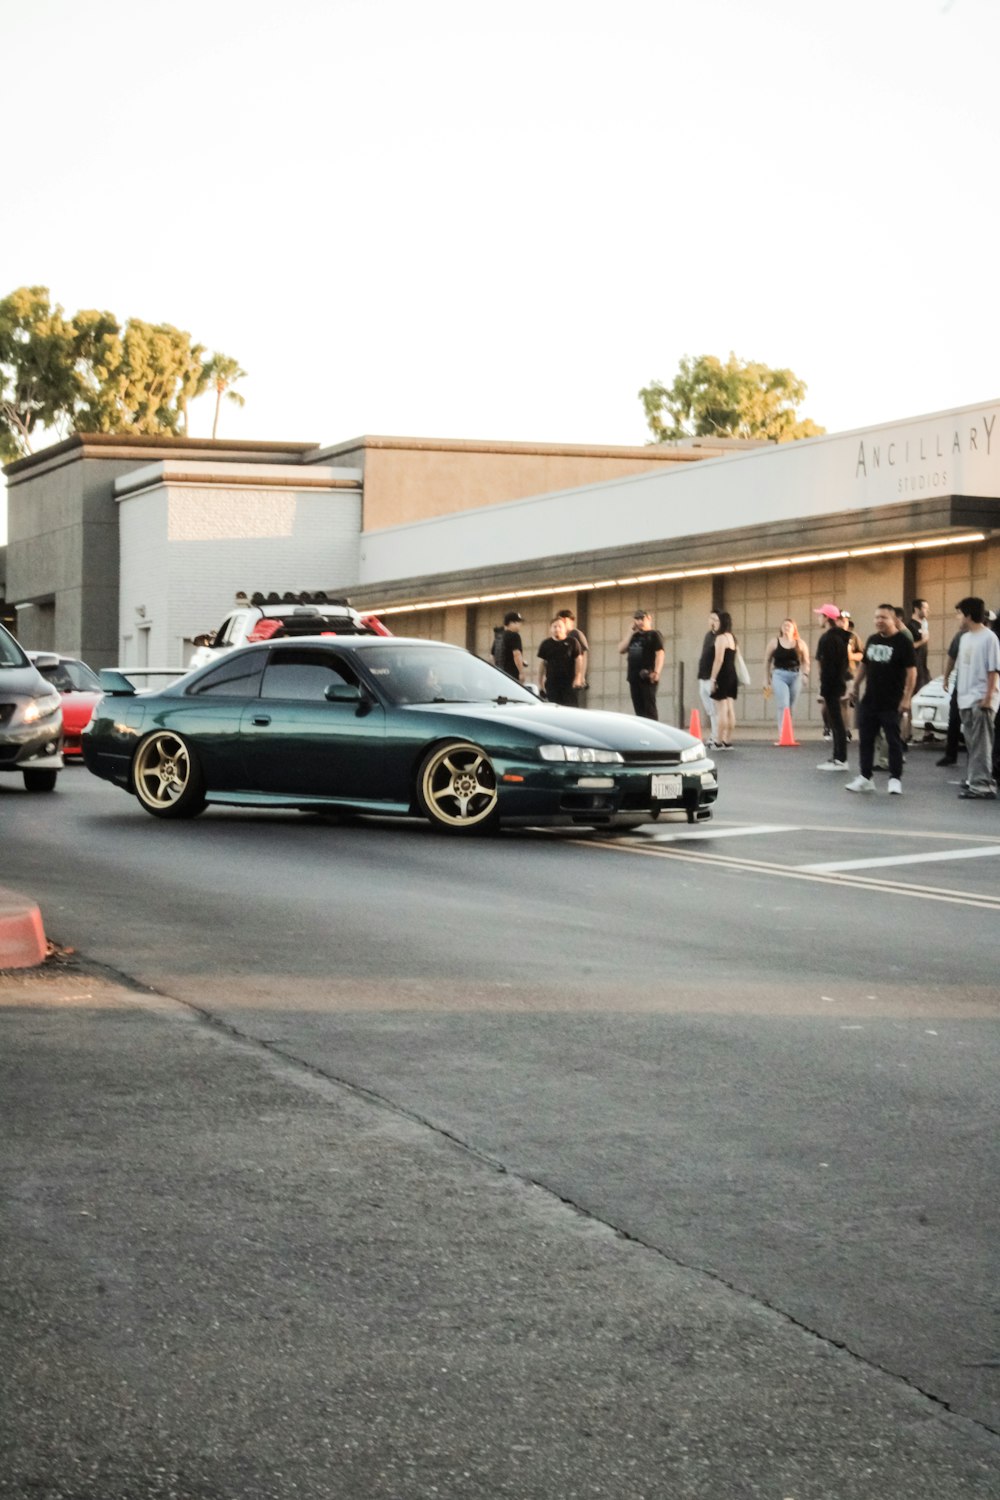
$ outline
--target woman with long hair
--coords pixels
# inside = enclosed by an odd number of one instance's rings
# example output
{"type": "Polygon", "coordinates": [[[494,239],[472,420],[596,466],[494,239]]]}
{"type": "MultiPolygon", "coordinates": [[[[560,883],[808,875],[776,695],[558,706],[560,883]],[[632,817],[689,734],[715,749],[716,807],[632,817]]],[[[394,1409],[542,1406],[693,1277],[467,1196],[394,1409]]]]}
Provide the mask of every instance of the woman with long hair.
{"type": "Polygon", "coordinates": [[[735,727],[735,704],[738,694],[738,681],[735,663],[737,642],[732,630],[732,622],[730,612],[718,611],[719,628],[716,634],[716,642],[711,681],[711,697],[717,703],[718,723],[718,737],[712,748],[716,750],[732,748],[732,738],[735,727]]]}
{"type": "Polygon", "coordinates": [[[765,662],[765,683],[772,688],[778,730],[780,734],[785,709],[793,712],[803,685],[809,676],[810,662],[808,648],[800,637],[795,620],[789,617],[783,621],[778,634],[770,641],[765,662]]]}

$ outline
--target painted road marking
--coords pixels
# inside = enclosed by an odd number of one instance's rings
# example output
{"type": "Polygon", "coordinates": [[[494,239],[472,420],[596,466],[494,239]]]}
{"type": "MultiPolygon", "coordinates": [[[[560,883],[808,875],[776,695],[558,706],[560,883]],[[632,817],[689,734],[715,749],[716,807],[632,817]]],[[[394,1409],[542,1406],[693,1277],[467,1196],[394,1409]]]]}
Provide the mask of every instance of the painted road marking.
{"type": "Polygon", "coordinates": [[[739,826],[716,828],[693,826],[668,832],[651,830],[647,833],[645,824],[637,833],[650,842],[660,843],[665,842],[713,839],[729,837],[760,835],[796,831],[801,831],[801,825],[771,825],[739,826]]]}
{"type": "Polygon", "coordinates": [[[983,857],[1000,855],[1000,844],[986,847],[945,850],[909,855],[901,855],[845,861],[803,865],[796,868],[806,872],[821,874],[898,865],[904,865],[983,857]]]}
{"type": "Polygon", "coordinates": [[[704,869],[720,867],[746,873],[834,885],[873,892],[883,895],[897,895],[912,899],[924,899],[982,909],[1000,911],[1000,896],[965,892],[950,888],[927,887],[845,873],[821,873],[808,869],[672,847],[658,847],[626,840],[606,839],[597,842],[583,839],[569,841],[582,848],[629,854],[634,856],[700,865],[704,869]]]}

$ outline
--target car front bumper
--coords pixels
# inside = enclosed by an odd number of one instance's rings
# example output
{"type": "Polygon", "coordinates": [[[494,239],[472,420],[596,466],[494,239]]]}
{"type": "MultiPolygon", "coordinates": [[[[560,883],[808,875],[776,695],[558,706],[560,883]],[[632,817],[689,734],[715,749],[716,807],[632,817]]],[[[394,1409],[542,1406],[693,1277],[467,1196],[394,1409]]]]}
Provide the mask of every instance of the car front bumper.
{"type": "Polygon", "coordinates": [[[508,825],[542,823],[567,826],[634,826],[654,820],[701,821],[710,817],[719,789],[714,763],[706,759],[681,766],[677,763],[641,766],[564,763],[497,762],[500,821],[508,825]]]}
{"type": "Polygon", "coordinates": [[[62,724],[60,715],[53,715],[49,720],[29,725],[4,725],[0,730],[0,771],[20,772],[25,769],[45,768],[50,769],[61,769],[63,765],[62,748],[62,724]]]}

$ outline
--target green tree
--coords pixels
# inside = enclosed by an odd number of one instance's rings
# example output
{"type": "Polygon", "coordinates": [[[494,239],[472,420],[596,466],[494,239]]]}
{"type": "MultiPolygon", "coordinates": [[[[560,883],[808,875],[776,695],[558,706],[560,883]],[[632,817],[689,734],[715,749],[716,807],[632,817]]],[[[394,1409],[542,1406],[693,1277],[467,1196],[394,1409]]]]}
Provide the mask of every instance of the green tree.
{"type": "Polygon", "coordinates": [[[724,363],[713,355],[683,357],[673,383],[668,387],[656,380],[638,392],[655,442],[668,442],[696,436],[743,438],[784,442],[822,434],[826,430],[808,419],[798,417],[796,409],[805,398],[807,387],[790,369],[774,369],[755,361],[739,361],[733,352],[724,363]]]}
{"type": "Polygon", "coordinates": [[[0,301],[0,462],[31,453],[36,432],[46,431],[61,437],[73,432],[90,432],[172,436],[189,434],[189,404],[210,388],[216,390],[215,437],[222,395],[242,406],[245,399],[230,388],[246,374],[235,360],[217,353],[207,358],[205,346],[193,342],[190,334],[169,324],[153,324],[132,317],[123,328],[110,311],[84,310],[69,319],[60,307],[51,305],[47,288],[22,288],[0,301]]]}
{"type": "Polygon", "coordinates": [[[47,287],[23,287],[0,300],[0,456],[6,462],[31,452],[35,429],[48,428],[65,437],[72,428],[72,415],[79,385],[75,367],[74,328],[59,305],[51,306],[47,287]]]}
{"type": "Polygon", "coordinates": [[[245,398],[232,388],[238,381],[246,377],[246,372],[239,366],[238,362],[230,357],[216,353],[207,362],[205,368],[206,384],[215,390],[216,396],[215,412],[212,431],[212,438],[216,438],[221,405],[223,397],[239,407],[245,406],[245,398]]]}

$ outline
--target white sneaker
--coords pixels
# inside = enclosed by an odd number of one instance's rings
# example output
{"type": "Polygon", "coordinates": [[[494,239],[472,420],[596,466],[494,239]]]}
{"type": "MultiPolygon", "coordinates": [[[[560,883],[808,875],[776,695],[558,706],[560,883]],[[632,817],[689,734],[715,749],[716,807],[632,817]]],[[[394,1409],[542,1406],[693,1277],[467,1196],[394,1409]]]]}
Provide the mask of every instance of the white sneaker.
{"type": "Polygon", "coordinates": [[[845,772],[849,770],[848,762],[831,759],[817,765],[817,769],[822,771],[841,772],[845,772]]]}
{"type": "Polygon", "coordinates": [[[875,793],[876,789],[872,779],[859,775],[852,781],[846,784],[845,789],[850,792],[863,793],[875,793]]]}
{"type": "Polygon", "coordinates": [[[902,795],[902,787],[900,779],[894,777],[889,779],[887,790],[889,794],[902,795]]]}

